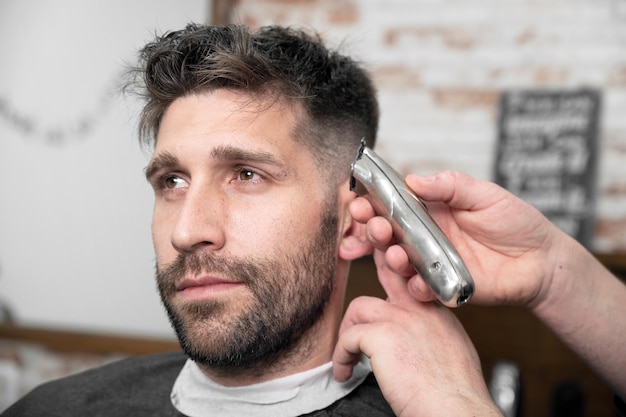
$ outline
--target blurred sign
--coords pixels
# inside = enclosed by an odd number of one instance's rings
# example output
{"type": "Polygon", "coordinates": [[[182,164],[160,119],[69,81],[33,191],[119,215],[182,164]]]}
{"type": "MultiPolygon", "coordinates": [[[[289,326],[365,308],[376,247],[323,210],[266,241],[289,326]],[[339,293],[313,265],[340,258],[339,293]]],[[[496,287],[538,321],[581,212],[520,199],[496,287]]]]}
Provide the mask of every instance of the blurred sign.
{"type": "Polygon", "coordinates": [[[594,223],[601,95],[598,91],[587,89],[577,90],[544,90],[512,91],[503,93],[500,104],[499,131],[495,170],[495,181],[537,208],[560,228],[586,246],[592,243],[594,223]]]}

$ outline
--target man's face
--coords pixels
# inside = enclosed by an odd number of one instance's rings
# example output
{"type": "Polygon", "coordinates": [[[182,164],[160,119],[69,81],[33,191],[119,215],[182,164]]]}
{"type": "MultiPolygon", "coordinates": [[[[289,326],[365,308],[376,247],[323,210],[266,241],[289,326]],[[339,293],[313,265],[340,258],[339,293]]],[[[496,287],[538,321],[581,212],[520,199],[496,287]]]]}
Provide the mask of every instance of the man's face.
{"type": "Polygon", "coordinates": [[[294,111],[278,103],[271,106],[251,104],[250,97],[219,89],[215,92],[179,98],[169,107],[161,123],[155,151],[147,171],[148,177],[155,190],[155,206],[152,230],[157,258],[157,280],[162,299],[184,349],[194,360],[214,370],[229,373],[262,367],[280,358],[293,347],[320,317],[333,289],[336,265],[339,219],[335,193],[329,200],[314,159],[306,149],[291,138],[297,120],[294,111]]]}

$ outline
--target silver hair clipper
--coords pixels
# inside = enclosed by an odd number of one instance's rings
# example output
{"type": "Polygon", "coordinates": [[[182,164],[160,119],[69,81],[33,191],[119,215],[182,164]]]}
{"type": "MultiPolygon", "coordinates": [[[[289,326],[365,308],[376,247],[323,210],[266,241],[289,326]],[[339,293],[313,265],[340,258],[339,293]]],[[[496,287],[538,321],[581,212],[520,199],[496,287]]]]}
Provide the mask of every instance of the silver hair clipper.
{"type": "Polygon", "coordinates": [[[376,213],[388,219],[392,225],[394,236],[407,253],[412,264],[439,299],[441,303],[449,307],[461,306],[469,301],[474,291],[474,282],[461,257],[429,214],[425,205],[419,198],[409,191],[397,172],[392,168],[362,141],[357,156],[351,166],[351,174],[350,189],[360,195],[368,194],[376,213]]]}

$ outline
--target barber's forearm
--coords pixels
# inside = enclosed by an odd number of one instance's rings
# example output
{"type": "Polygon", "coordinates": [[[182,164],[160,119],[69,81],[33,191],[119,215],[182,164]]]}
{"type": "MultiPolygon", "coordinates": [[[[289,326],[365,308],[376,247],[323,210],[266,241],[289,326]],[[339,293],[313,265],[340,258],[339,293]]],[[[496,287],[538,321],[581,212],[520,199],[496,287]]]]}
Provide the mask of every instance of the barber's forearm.
{"type": "Polygon", "coordinates": [[[626,290],[626,286],[609,271],[590,253],[571,238],[563,245],[554,278],[544,300],[533,309],[534,313],[547,325],[601,377],[605,379],[622,398],[626,397],[626,377],[623,371],[626,367],[626,290]]]}

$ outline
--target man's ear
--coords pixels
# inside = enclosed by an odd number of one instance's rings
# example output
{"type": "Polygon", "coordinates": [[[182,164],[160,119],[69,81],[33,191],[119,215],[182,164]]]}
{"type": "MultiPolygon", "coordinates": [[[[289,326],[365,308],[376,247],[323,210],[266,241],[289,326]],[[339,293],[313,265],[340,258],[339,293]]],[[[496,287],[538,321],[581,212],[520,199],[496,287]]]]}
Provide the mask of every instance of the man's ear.
{"type": "Polygon", "coordinates": [[[366,225],[355,221],[350,212],[350,204],[357,198],[357,194],[351,191],[348,179],[339,187],[339,200],[340,212],[343,217],[341,225],[341,239],[339,247],[339,257],[344,260],[351,261],[372,253],[374,248],[368,243],[366,236],[367,229],[366,225]]]}
{"type": "Polygon", "coordinates": [[[373,252],[373,247],[367,242],[366,235],[366,225],[355,221],[349,213],[347,213],[348,218],[345,223],[346,227],[343,231],[339,248],[339,257],[345,260],[350,261],[357,259],[373,252]]]}

